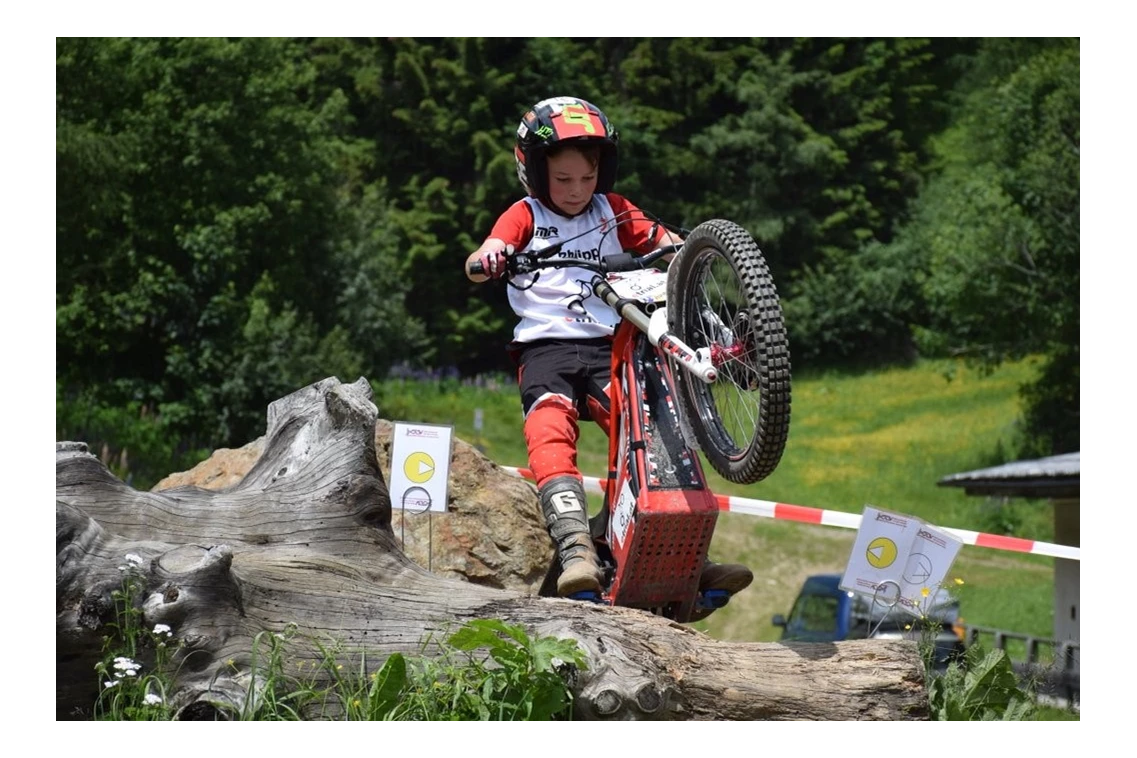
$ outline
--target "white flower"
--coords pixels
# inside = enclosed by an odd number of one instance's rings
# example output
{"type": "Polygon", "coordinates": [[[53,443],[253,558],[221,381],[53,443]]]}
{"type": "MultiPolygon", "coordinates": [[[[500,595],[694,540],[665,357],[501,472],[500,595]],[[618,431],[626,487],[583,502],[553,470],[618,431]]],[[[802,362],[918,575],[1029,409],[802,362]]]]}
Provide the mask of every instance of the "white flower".
{"type": "Polygon", "coordinates": [[[135,662],[129,658],[120,656],[115,658],[114,664],[114,668],[124,672],[128,675],[132,676],[141,668],[141,664],[135,662]]]}
{"type": "Polygon", "coordinates": [[[165,634],[168,636],[172,636],[171,626],[164,624],[157,624],[153,630],[153,634],[165,634]]]}
{"type": "Polygon", "coordinates": [[[119,680],[114,680],[105,682],[104,687],[106,688],[110,688],[115,686],[119,684],[119,680]]]}
{"type": "Polygon", "coordinates": [[[143,563],[143,559],[136,554],[132,553],[128,553],[125,557],[128,563],[139,566],[143,563]]]}
{"type": "Polygon", "coordinates": [[[158,705],[162,703],[162,699],[159,695],[152,693],[147,693],[144,698],[144,703],[147,705],[158,705]]]}

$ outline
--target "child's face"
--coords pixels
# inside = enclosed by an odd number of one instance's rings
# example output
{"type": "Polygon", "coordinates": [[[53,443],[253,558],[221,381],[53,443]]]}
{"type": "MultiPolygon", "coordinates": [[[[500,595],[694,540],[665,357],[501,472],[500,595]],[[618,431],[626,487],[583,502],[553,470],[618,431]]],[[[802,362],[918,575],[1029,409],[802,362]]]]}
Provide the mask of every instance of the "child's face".
{"type": "Polygon", "coordinates": [[[570,215],[574,215],[582,211],[590,201],[595,191],[598,177],[597,169],[580,151],[569,149],[547,159],[550,193],[550,198],[556,206],[570,215]]]}

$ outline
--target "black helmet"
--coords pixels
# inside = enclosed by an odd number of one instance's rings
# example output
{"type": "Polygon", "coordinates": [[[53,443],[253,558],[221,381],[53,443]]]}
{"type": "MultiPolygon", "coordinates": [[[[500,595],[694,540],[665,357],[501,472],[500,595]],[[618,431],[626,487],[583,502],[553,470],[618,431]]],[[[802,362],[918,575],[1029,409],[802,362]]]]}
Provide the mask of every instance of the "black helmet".
{"type": "Polygon", "coordinates": [[[518,178],[528,194],[551,206],[546,158],[549,149],[555,146],[576,143],[595,143],[600,145],[601,152],[597,175],[596,193],[606,193],[611,191],[615,181],[618,161],[618,135],[603,112],[590,102],[574,97],[554,97],[543,100],[532,107],[523,117],[517,131],[515,156],[518,178]]]}

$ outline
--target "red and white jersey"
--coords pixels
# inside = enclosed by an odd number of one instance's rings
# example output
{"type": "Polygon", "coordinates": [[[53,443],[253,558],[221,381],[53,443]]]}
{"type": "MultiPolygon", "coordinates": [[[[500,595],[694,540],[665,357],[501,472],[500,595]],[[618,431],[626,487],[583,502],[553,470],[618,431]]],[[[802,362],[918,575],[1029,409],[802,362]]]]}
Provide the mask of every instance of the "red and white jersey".
{"type": "MultiPolygon", "coordinates": [[[[489,236],[513,245],[516,251],[540,250],[567,239],[556,259],[596,262],[602,257],[627,250],[644,253],[654,250],[657,226],[639,209],[619,194],[595,194],[588,209],[575,217],[568,218],[555,213],[534,198],[528,197],[518,201],[499,218],[489,236]],[[615,226],[615,220],[633,219],[615,226]]],[[[529,342],[551,338],[594,338],[612,335],[620,317],[609,306],[594,295],[591,286],[594,272],[573,266],[545,270],[515,277],[508,293],[510,304],[520,319],[514,330],[514,342],[529,342]]]]}

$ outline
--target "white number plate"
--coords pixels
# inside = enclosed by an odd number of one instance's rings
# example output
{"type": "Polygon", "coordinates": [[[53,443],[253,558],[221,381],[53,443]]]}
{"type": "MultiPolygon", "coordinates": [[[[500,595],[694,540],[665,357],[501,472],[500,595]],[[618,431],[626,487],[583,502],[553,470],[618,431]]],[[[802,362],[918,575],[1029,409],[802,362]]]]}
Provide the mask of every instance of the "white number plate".
{"type": "Polygon", "coordinates": [[[620,297],[646,303],[663,304],[666,300],[666,294],[667,276],[666,272],[656,269],[646,269],[638,271],[607,274],[606,280],[620,297]]]}

